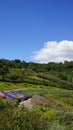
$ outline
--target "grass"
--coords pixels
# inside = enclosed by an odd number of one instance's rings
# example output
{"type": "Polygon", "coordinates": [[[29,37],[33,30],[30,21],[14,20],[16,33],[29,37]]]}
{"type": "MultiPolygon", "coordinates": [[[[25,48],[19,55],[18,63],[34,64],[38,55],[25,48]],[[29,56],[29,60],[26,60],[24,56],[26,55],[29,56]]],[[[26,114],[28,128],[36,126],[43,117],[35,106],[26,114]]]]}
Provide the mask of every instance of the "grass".
{"type": "Polygon", "coordinates": [[[0,91],[7,90],[14,90],[18,89],[22,94],[27,95],[42,94],[48,98],[50,100],[51,97],[53,102],[54,101],[57,105],[62,107],[62,109],[64,109],[68,110],[73,111],[73,99],[72,101],[73,97],[73,90],[68,90],[61,88],[59,88],[52,86],[53,87],[49,86],[39,85],[27,83],[12,83],[4,82],[0,82],[0,91]]]}
{"type": "MultiPolygon", "coordinates": [[[[14,90],[18,89],[22,94],[27,95],[35,95],[35,94],[39,95],[39,94],[43,96],[48,102],[46,105],[39,105],[37,106],[35,105],[32,111],[35,113],[39,114],[43,120],[44,117],[47,120],[49,120],[48,125],[47,123],[48,127],[47,130],[69,130],[69,129],[73,130],[73,124],[72,120],[73,110],[73,90],[69,90],[62,88],[60,88],[53,86],[52,87],[50,86],[39,85],[27,83],[12,83],[4,82],[0,82],[0,91],[7,90],[14,90]]],[[[0,103],[0,110],[4,110],[2,109],[6,107],[6,104],[5,99],[4,99],[0,97],[1,102],[0,103]]],[[[0,112],[0,114],[4,115],[3,114],[3,113],[0,112]]]]}

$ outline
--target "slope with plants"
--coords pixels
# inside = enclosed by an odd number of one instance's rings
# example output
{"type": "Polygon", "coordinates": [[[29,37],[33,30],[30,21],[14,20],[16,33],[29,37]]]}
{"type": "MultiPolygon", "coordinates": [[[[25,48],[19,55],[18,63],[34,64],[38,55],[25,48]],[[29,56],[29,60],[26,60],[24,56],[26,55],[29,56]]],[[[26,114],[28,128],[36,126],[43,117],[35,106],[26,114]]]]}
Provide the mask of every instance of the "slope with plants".
{"type": "MultiPolygon", "coordinates": [[[[0,91],[9,90],[17,90],[22,94],[25,96],[31,97],[30,98],[32,107],[31,110],[28,104],[28,108],[25,104],[20,107],[19,106],[18,99],[11,101],[5,99],[1,97],[0,98],[0,130],[23,130],[21,129],[28,130],[73,130],[73,62],[57,63],[40,64],[31,62],[27,63],[25,61],[15,60],[13,61],[2,59],[0,61],[0,91]]],[[[29,100],[28,98],[27,102],[29,100]]]]}

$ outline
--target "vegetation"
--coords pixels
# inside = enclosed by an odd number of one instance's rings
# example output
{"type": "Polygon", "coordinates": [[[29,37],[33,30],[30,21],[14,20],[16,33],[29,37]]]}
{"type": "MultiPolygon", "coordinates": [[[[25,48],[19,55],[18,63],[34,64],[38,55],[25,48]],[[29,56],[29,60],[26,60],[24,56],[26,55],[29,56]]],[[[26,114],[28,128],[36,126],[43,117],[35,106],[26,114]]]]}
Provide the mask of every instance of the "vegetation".
{"type": "Polygon", "coordinates": [[[69,130],[69,129],[73,130],[73,113],[69,111],[64,111],[60,110],[62,111],[55,110],[52,108],[45,106],[37,106],[33,109],[30,112],[27,108],[23,107],[19,107],[15,104],[10,102],[3,99],[2,101],[1,99],[0,106],[0,130],[23,130],[21,129],[28,130],[69,130]]]}
{"type": "MultiPolygon", "coordinates": [[[[62,81],[66,81],[65,84],[66,82],[69,83],[73,83],[73,61],[69,62],[65,61],[64,63],[55,63],[51,62],[47,64],[43,64],[35,63],[31,62],[27,63],[24,61],[17,60],[17,59],[12,61],[3,59],[0,59],[0,81],[15,82],[29,82],[33,83],[33,81],[39,84],[41,84],[41,82],[38,78],[34,78],[33,76],[37,76],[36,75],[41,77],[44,81],[45,78],[48,79],[47,77],[49,77],[49,80],[58,81],[63,83],[62,81]],[[31,78],[28,76],[32,76],[32,78],[31,78]],[[42,78],[41,76],[42,74],[42,78]],[[46,75],[48,76],[45,76],[46,75]]],[[[46,83],[42,82],[45,84],[48,84],[46,83]]]]}
{"type": "Polygon", "coordinates": [[[45,64],[31,63],[33,62],[26,63],[25,61],[21,61],[17,59],[12,61],[4,59],[1,59],[0,62],[0,91],[7,90],[14,90],[18,89],[20,92],[21,93],[25,95],[30,95],[32,96],[31,99],[33,105],[32,109],[22,106],[20,107],[18,104],[18,100],[10,101],[0,97],[0,130],[73,130],[73,61],[69,62],[65,61],[64,63],[51,63],[45,64]]]}

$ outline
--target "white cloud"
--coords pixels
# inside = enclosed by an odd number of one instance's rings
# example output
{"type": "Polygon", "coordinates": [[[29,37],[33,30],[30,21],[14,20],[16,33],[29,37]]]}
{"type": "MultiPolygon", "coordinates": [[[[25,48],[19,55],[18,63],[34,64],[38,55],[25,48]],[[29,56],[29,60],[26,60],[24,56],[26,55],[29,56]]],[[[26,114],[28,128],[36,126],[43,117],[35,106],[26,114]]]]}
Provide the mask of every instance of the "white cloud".
{"type": "Polygon", "coordinates": [[[42,48],[38,51],[34,53],[34,56],[32,56],[32,59],[38,62],[44,63],[53,62],[60,62],[69,61],[73,61],[73,41],[70,41],[64,40],[59,42],[55,41],[49,41],[45,43],[44,42],[44,47],[42,48]]]}

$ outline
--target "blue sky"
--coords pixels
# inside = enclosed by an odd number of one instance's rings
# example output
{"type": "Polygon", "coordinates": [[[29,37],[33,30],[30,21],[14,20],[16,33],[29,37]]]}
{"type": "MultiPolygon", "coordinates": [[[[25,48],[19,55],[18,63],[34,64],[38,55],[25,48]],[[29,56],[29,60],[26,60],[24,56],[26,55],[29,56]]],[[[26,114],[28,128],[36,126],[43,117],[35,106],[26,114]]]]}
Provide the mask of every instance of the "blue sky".
{"type": "Polygon", "coordinates": [[[0,58],[13,59],[18,59],[27,61],[44,62],[48,62],[55,57],[50,54],[57,55],[57,61],[61,59],[65,59],[66,56],[66,59],[73,60],[72,53],[73,55],[73,42],[69,42],[72,41],[73,41],[73,0],[0,0],[0,58]],[[49,48],[54,46],[58,48],[57,45],[60,45],[61,44],[60,48],[60,53],[62,53],[62,55],[58,56],[59,52],[58,50],[57,53],[57,54],[52,53],[54,52],[49,53],[45,53],[53,50],[48,50],[51,49],[49,48]],[[44,50],[45,47],[47,50],[44,54],[44,52],[41,53],[41,50],[44,50]],[[44,59],[47,57],[47,59],[46,60],[41,59],[41,55],[45,58],[44,59]],[[66,54],[65,52],[63,53],[64,47],[66,52],[69,52],[66,54]],[[55,40],[57,44],[56,46],[55,43],[55,40]],[[70,48],[68,51],[67,48],[70,48]],[[50,42],[53,41],[53,43],[50,42]],[[49,46],[49,47],[46,46],[50,45],[49,46]],[[50,55],[50,60],[49,58],[50,55]],[[70,53],[71,51],[71,55],[70,53]]]}

